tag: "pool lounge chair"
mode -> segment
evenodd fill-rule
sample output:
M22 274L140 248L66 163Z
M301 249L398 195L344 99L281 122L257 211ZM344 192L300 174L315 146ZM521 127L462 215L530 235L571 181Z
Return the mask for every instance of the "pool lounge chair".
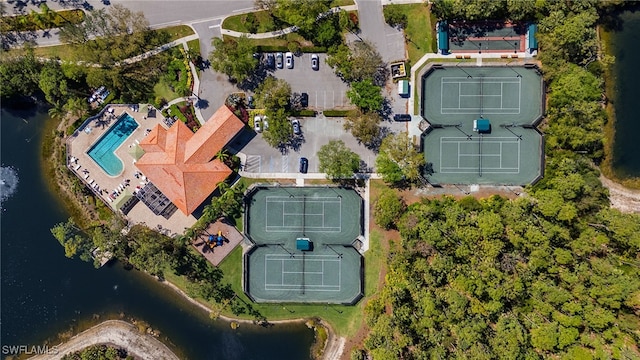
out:
M89 176L89 173L86 173L84 177L85 180L87 180Z
M90 185L92 185L94 183L94 179L92 179L87 183Z

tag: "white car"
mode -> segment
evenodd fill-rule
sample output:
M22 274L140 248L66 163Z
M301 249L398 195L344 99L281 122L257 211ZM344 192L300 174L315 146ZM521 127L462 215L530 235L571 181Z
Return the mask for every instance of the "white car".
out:
M291 52L286 52L285 56L286 62L286 67L289 69L293 69L293 53Z
M254 130L257 132L262 132L261 116L255 116L254 119Z
M292 122L292 128L293 132L295 135L299 135L301 134L300 123L298 119L293 119Z
M262 118L263 128L265 131L269 129L268 117L267 116L263 116Z

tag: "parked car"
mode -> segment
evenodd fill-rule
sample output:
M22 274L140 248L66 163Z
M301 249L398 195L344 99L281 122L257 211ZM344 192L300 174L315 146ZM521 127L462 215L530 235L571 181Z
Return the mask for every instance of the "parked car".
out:
M394 116L394 120L397 121L410 121L411 119L411 115L407 114L395 114Z
M304 108L308 107L309 97L307 93L302 93L300 99L300 105Z
M293 64L293 53L289 52L288 51L285 55L286 61L286 67L289 69L293 69L294 65Z
M260 116L255 116L254 119L254 129L256 132L260 132L262 131L261 120Z
M308 159L304 157L301 157L300 160L299 172L302 173L307 173L308 169Z
M278 69L282 69L283 67L283 54L282 52L278 52L276 55L276 65Z
M316 54L312 54L311 57L311 66L313 70L319 70L319 56Z
M262 119L262 122L263 128L265 131L269 129L268 117L266 116L265 115Z
M293 133L296 135L300 135L301 133L300 124L298 119L293 119L292 121L292 125Z
M248 108L253 109L254 107L254 97L252 96L248 96L247 99L247 104Z
M276 68L275 67L275 58L274 54L270 53L268 54L267 55L267 68L272 69Z

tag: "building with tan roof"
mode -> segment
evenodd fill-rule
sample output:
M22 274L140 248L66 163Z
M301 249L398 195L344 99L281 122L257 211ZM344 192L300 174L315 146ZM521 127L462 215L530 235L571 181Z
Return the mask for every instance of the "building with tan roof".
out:
M190 214L216 189L218 184L226 179L233 171L221 161L212 158L243 129L244 123L225 106L221 106L212 116L195 134L184 123L177 121L168 130L158 124L151 131L138 145L146 152L134 165L173 203L186 215Z

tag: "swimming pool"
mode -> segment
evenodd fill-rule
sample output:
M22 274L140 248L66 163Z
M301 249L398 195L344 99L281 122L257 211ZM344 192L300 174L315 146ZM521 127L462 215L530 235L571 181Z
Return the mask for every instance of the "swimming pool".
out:
M123 162L116 156L115 151L133 132L139 125L129 114L124 113L110 129L89 149L88 154L108 175L115 176L121 173L123 169Z

